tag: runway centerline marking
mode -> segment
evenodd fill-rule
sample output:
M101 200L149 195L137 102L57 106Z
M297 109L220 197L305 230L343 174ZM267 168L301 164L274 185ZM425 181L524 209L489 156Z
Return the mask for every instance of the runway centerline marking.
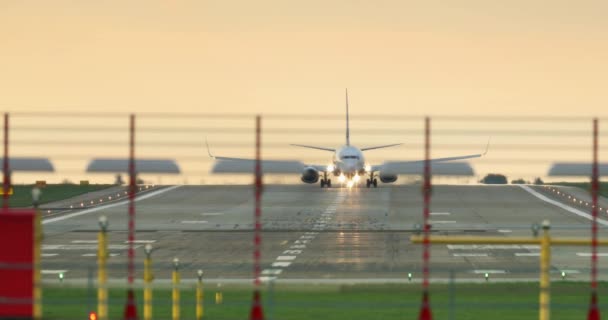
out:
M338 206L344 202L344 195L340 193L334 201L323 212L319 217L313 220L307 220L312 223L311 231L306 232L297 239L293 243L289 248L289 250L284 250L281 255L279 255L271 265L274 268L288 268L301 252L306 248L306 244L314 240L319 233L319 231L325 230L329 221L333 219L333 215L335 215ZM260 281L269 281L277 279L278 275L281 274L284 269L266 269L262 271L263 276L259 277Z
M57 217L42 220L42 224L48 224L69 219L75 217L111 208L128 204L130 200L125 200L119 202L100 206L69 214ZM135 202L147 199L176 189L182 186L180 185L176 185L170 187L147 193L141 196L135 198Z
M532 195L541 200L554 205L579 216L585 218L589 220L593 220L593 217L589 214L575 208L569 206L563 203L549 198L539 193L528 186L524 185L520 185L520 187ZM608 226L608 221L603 219L597 218L597 222L605 226Z

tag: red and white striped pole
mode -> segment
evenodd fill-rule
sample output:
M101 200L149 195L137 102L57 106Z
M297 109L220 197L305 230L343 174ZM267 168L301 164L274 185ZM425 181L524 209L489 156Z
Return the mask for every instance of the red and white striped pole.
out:
M419 320L432 320L432 313L430 305L429 288L429 281L430 273L429 269L430 259L430 242L429 238L431 225L429 223L430 211L431 183L430 143L430 117L425 117L425 149L424 172L423 199L424 199L423 208L423 222L424 226L423 247L423 279L422 286L423 294L421 307L419 315Z
M591 262L591 300L588 315L588 320L600 320L600 312L598 306L598 298L597 291L598 287L597 280L597 266L598 260L597 256L598 234L598 227L597 223L598 207L599 178L598 161L598 120L596 117L593 121L593 158L591 183L592 203L592 214L593 218L591 228L592 238L591 251L592 249Z
M9 204L10 177L9 166L9 114L5 112L4 117L4 147L3 170L3 208L8 210Z
M254 264L253 268L254 278L254 293L252 306L250 312L250 320L263 320L264 316L261 301L260 284L261 286L260 276L261 270L260 266L261 254L261 198L263 189L261 160L261 118L258 114L256 117L256 127L255 131L256 137L255 164L255 179L254 183L255 187L255 198L254 221L254 251L253 256Z
M137 310L135 299L133 284L134 280L135 266L134 262L135 258L134 244L135 240L135 206L136 184L135 151L135 114L130 114L130 125L129 130L130 134L129 149L129 194L128 217L128 286L127 301L124 312L124 319L133 320L138 319Z

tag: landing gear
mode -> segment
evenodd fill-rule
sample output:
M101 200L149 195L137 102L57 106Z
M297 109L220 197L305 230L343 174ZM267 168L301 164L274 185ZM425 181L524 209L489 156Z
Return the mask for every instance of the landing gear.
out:
M374 173L372 172L370 172L370 178L366 180L366 187L369 188L373 185L374 188L377 188L378 182L376 178L374 178Z
M331 186L331 179L328 179L327 176L327 172L324 172L324 176L320 181L320 186L321 188L325 187L330 188Z

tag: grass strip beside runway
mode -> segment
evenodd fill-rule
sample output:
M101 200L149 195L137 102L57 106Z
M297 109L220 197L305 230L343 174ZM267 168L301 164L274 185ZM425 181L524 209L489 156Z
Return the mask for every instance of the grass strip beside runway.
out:
M401 285L387 285L307 286L278 285L272 290L265 286L262 295L267 319L295 320L300 319L415 319L419 309L421 296L420 284ZM534 319L538 312L538 283L493 283L475 284L432 284L431 289L431 301L436 319L482 320L490 318L494 320L519 319ZM89 311L96 308L96 289L51 287L44 290L44 319L84 319ZM589 284L574 282L553 282L552 287L552 320L585 318L589 301ZM223 292L223 304L214 304L216 286L210 285L205 287L205 319L247 319L252 297L251 289L242 287L224 287ZM164 288L154 290L154 319L171 319L171 289ZM194 289L190 286L181 291L181 319L194 319L195 303ZM125 289L110 289L110 319L121 319L125 301ZM601 283L599 296L603 315L608 311L608 301L600 297L606 297L606 283ZM142 309L142 292L138 288L136 295L141 317Z

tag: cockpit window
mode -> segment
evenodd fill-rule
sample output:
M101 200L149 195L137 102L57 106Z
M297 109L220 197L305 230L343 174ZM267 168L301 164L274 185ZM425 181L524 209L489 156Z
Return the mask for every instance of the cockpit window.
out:
M359 156L351 156L345 155L347 156L343 156L340 158L345 159L355 159L359 160Z

